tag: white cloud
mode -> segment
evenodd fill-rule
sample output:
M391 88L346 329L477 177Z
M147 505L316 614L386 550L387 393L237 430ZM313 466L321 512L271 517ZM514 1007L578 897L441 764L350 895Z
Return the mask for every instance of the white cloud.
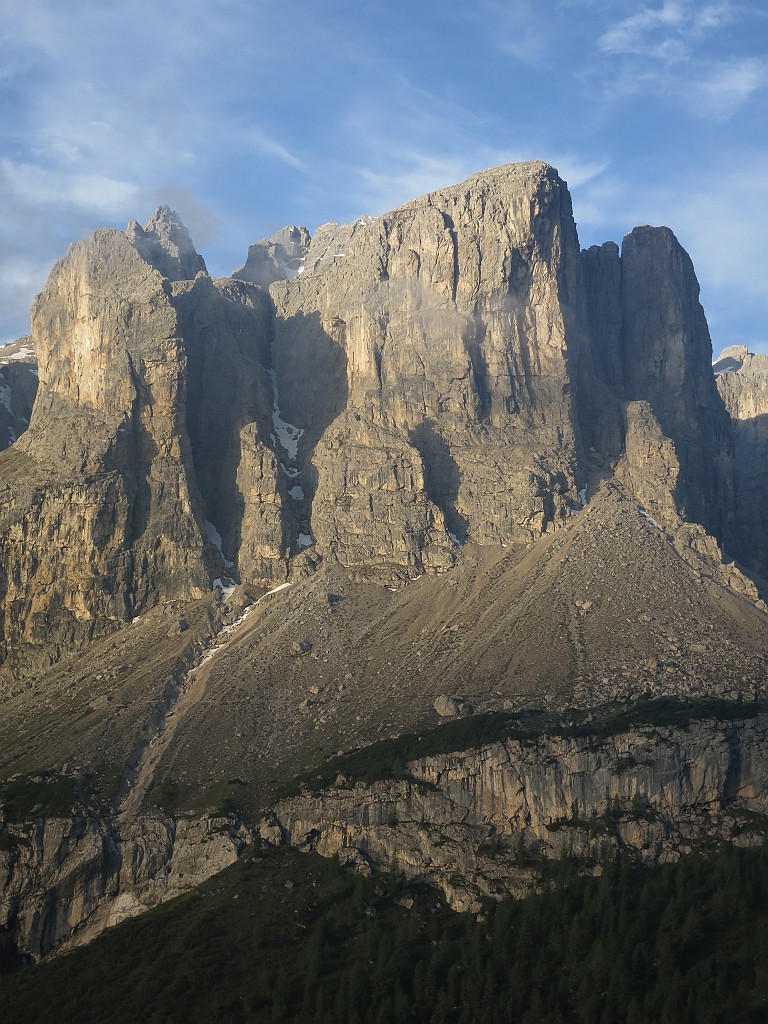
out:
M598 48L603 52L611 54L634 54L669 62L687 59L696 40L707 34L718 31L737 16L729 3L710 4L702 8L685 0L666 0L659 8L645 7L613 25L599 37Z
M706 76L699 80L690 83L687 90L681 95L681 100L691 113L698 117L720 121L725 121L732 117L756 92L768 86L768 62L754 58L749 58L730 62L711 63L707 69Z
M519 63L531 67L539 67L552 62L554 49L553 41L558 29L557 18L544 14L540 5L531 0L479 0L465 15L483 27L496 48Z
M99 174L67 173L26 163L16 163L0 157L0 180L6 200L14 203L70 205L84 209L103 216L111 217L130 210L135 203L139 193L137 187L131 183Z
M270 137L267 133L253 126L245 134L242 141L254 150L257 154L273 158L297 170L305 170L305 164L300 158L275 139Z

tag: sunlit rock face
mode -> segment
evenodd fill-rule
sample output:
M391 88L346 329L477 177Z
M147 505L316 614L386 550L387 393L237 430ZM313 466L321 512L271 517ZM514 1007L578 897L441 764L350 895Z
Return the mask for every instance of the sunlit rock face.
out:
M305 273L289 283L271 286L276 309L274 357L284 414L305 431L299 447L305 473L312 478L312 528L319 552L347 563L395 563L407 568L448 567L455 553L449 534L483 543L532 540L565 521L578 504L576 480L578 442L569 349L584 329L579 293L578 246L567 188L550 166L535 163L501 168L475 176L462 185L430 194L376 220L361 220L343 229L328 225L309 247Z
M75 245L53 271L33 310L32 331L40 382L29 428L6 456L4 475L13 481L2 507L1 560L4 572L3 617L7 650L14 653L54 644L77 645L132 614L159 592L201 594L207 586L200 530L201 513L185 422L184 354L176 315L163 277L143 260L123 233L106 229Z
M283 503L285 495L274 450L269 447L272 395L268 371L270 302L258 287L237 281L212 282L201 269L193 281L169 280L156 266L176 276L204 264L190 255L186 231L160 211L140 234L105 229L76 245L54 269L33 310L32 341L37 357L39 385L29 427L5 458L0 533L5 651L20 663L45 664L162 599L199 597L243 549L243 571L251 578L285 577ZM223 535L223 551L211 544L205 520L216 522Z

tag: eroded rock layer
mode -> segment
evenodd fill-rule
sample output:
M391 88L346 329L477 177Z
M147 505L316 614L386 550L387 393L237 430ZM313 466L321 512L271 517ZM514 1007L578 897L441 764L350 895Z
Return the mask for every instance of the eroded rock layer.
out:
M587 859L601 860L610 849L633 849L648 865L673 860L702 843L728 839L746 845L762 845L766 811L766 720L764 716L731 723L701 720L684 727L645 725L610 736L540 736L494 743L478 749L419 759L405 765L406 778L365 784L340 776L335 787L287 800L276 806L275 822L262 824L263 837L338 858L360 871L396 868L410 877L427 878L442 889L451 905L460 910L480 910L482 897L522 894L534 881L526 864L567 851Z

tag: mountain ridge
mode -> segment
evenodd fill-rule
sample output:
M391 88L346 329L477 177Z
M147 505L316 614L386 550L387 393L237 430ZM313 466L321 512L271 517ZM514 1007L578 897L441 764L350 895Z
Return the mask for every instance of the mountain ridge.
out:
M567 186L551 166L535 162L488 170L381 216L309 232L294 225L250 247L248 260L231 278L211 279L178 215L164 206L142 227L101 231L70 248L35 303L31 328L40 378L28 429L0 457L0 702L0 789L4 809L24 790L29 821L2 820L13 850L36 833L34 799L51 788L75 795L50 835L64 837L63 874L36 872L13 851L0 854L9 894L0 924L40 955L75 933L93 934L114 918L112 900L134 913L222 866L200 851L223 810L235 816L220 855L233 860L246 842L293 840L293 826L258 823L288 783L340 754L403 735L431 733L452 716L595 713L606 707L718 699L736 707L766 698L768 619L761 591L768 568L765 461L768 378L760 358L729 350L713 374L711 343L691 261L668 228L635 228L622 243L580 250ZM191 837L186 880L132 876L97 857L86 881L77 851L108 835L116 858L129 858L130 837L149 851L181 821ZM90 893L71 920L53 904L67 893L69 867ZM359 838L340 843L352 867L377 859ZM340 835L346 826L328 816L316 828ZM49 925L33 915L50 904ZM157 864L176 856L166 843Z

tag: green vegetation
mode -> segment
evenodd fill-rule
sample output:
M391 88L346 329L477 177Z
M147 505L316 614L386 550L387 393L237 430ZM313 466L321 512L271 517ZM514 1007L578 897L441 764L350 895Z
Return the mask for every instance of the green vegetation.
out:
M147 802L151 808L172 813L209 813L215 816L225 816L242 810L247 795L245 791L247 784L242 778L235 778L214 782L202 787L168 777L164 777L154 784L150 790Z
M380 741L363 748L330 758L325 763L298 776L280 795L287 796L298 792L302 785L316 791L333 784L339 773L351 780L369 784L383 779L404 777L406 764L412 760L476 748L490 743L511 739L534 742L543 735L601 739L641 726L673 726L685 728L695 721L710 719L728 721L753 718L768 711L768 702L737 702L713 699L690 701L659 699L609 705L589 712L574 712L566 725L560 715L551 712L493 713L478 714L449 721L434 729ZM616 764L615 772L627 771L636 766L633 759L624 759Z
M757 1024L768 1019L768 851L725 847L709 858L693 856L650 872L623 858L607 862L599 878L583 877L568 857L552 865L542 893L488 907L481 919L448 911L430 891L409 889L402 880L387 875L366 879L341 872L334 862L288 850L257 851L192 893L110 931L89 946L0 979L3 1019L38 1024L76 1024L225 1021L229 1024L368 1024L508 1024ZM411 911L398 904L405 895L416 899Z
M69 816L78 797L76 785L72 779L54 772L44 771L32 776L21 776L0 784L0 803L7 821L14 823L21 823L37 818L63 816Z

